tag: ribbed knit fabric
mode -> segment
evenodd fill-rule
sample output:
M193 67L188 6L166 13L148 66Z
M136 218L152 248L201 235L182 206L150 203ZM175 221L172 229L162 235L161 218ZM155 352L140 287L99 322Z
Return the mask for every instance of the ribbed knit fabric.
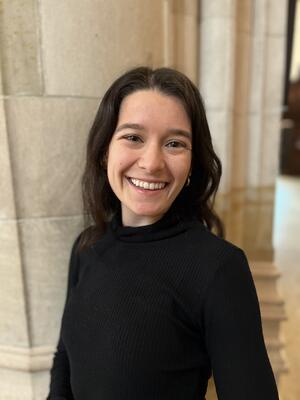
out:
M207 382L213 372L219 400L278 400L277 388L264 343L258 299L247 260L242 250L209 232L200 222L193 218L178 219L169 211L162 219L151 225L139 227L122 227L120 213L114 217L105 234L94 246L80 253L75 252L77 240L73 247L70 263L68 291L62 322L60 336L52 367L49 400L67 399L86 400L204 400L207 387Z

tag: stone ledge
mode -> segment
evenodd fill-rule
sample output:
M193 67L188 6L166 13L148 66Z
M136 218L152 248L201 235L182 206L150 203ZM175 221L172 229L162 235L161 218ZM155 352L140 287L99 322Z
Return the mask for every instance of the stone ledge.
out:
M250 265L251 271L254 277L260 278L265 278L267 279L271 277L276 279L280 277L282 275L281 274L272 262L256 261L249 261Z
M28 372L34 372L46 370L48 371L51 368L53 359L54 348L50 346L45 346L30 348L24 348L8 346L3 346L3 344L0 348L0 368L4 368Z
M268 351L275 350L279 350L284 348L285 346L285 341L282 339L267 337L266 335L265 340L266 346Z
M261 314L263 322L266 321L278 321L278 322L287 320L287 317L283 309L274 308L268 307L262 307L261 305Z
M290 370L289 369L286 358L283 351L279 351L278 350L274 351L269 351L268 353L271 364L275 374L282 373L286 373Z
M266 307L271 306L280 306L284 307L285 302L284 301L281 297L276 296L270 296L262 295L257 297L259 297L259 302L261 305Z

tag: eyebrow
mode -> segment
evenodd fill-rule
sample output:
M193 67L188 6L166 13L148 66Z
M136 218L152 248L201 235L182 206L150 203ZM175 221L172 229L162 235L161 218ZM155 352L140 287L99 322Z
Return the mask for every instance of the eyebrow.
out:
M116 133L122 130L127 129L141 130L145 131L145 127L142 125L134 123L126 123L121 125L116 129ZM188 139L192 139L192 136L191 132L184 130L175 128L171 128L167 130L170 133L188 138Z

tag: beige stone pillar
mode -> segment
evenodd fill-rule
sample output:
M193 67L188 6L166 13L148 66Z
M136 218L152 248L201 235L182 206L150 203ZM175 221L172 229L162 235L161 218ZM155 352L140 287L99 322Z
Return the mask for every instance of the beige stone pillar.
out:
M215 146L224 166L223 180L218 198L218 208L226 224L227 238L244 249L248 257L254 278L260 302L265 339L269 355L278 384L280 374L287 370L282 349L284 344L280 334L280 324L285 318L283 301L278 292L277 281L280 275L273 261L272 237L275 177L278 172L279 139L285 43L286 3L272 0L235 0L219 1L202 0L200 11L200 34L199 79L200 89L206 102L208 118ZM210 388L209 400L215 398L214 390Z
M199 5L198 0L164 0L163 4L164 14L163 28L164 30L164 65L170 67L176 68L186 74L193 82L197 83L198 77L198 45Z
M128 67L144 64L163 65L163 6L161 0L133 0L108 2L104 0L66 0L62 1L44 0L1 0L0 5L0 52L1 58L0 141L1 149L0 172L0 244L0 399L44 399L48 390L49 374L55 344L57 340L65 294L68 261L71 243L82 228L80 181L83 167L86 138L101 96L111 81Z

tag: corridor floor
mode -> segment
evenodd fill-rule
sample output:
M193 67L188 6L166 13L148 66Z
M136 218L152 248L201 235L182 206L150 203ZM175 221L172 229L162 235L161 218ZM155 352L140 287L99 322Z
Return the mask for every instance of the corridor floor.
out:
M280 385L281 400L300 400L300 290L300 178L285 176L279 176L276 182L275 212L274 221L274 233L273 240L275 251L275 263L282 275L280 280L279 287L280 292L284 299L287 317L287 321L282 324L282 332L285 343L285 347L287 362L289 370L288 374L283 375Z

